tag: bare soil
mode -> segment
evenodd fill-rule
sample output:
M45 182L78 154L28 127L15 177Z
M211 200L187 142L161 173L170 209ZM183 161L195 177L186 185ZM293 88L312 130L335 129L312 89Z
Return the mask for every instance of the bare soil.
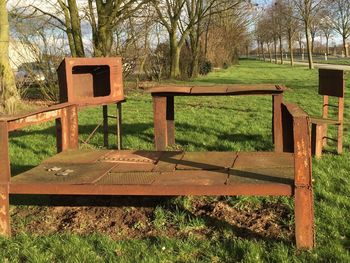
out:
M36 235L44 235L56 233L73 233L81 235L88 235L94 233L100 233L108 235L114 239L138 238L156 236L182 237L190 234L205 238L227 230L232 231L235 236L253 239L270 239L291 242L294 236L294 226L290 222L291 213L287 207L281 204L262 204L259 208L249 204L241 208L232 207L227 202L220 200L209 203L200 198L193 199L191 211L179 208L172 204L167 203L156 198L145 201L145 205L140 205L144 201L140 198L135 202L128 202L117 200L115 204L110 202L99 206L73 206L67 207L65 206L12 206L11 210L12 230L14 235L24 232ZM155 217L154 211L158 204L167 212L181 211L188 218L200 218L204 223L204 227L192 228L182 228L173 220L167 220L164 228L158 229L154 223Z

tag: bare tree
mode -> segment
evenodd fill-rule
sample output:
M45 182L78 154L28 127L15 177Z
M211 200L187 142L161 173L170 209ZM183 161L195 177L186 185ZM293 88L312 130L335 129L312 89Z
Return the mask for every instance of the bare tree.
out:
M281 11L283 27L286 34L289 49L290 57L290 63L292 67L294 65L293 44L294 41L298 30L299 25L299 21L295 18L295 10L293 7L291 0L280 0L281 2L281 6L283 7Z
M329 16L325 16L321 19L320 24L320 30L321 30L323 34L326 39L326 54L330 54L329 45L329 40L333 33L332 21L331 20Z
M346 44L346 40L349 38L350 34L350 5L349 0L331 0L333 1L329 1L329 2L331 6L332 13L331 14L333 24L335 31L341 35L343 43L343 47L345 55L347 58L349 56L349 52Z
M210 0L206 1L202 0L152 0L152 3L157 13L159 21L167 30L169 37L171 63L170 78L176 78L180 76L180 54L181 48L192 31L193 40L197 38L195 30L200 34L200 25L204 18L207 16L213 15L237 6L240 1L216 0Z
M12 70L9 63L9 32L8 13L6 4L7 0L0 0L0 112L13 113L18 105L20 98L18 91L16 87Z
M129 0L125 1L113 0L88 0L88 18L90 22L92 29L92 34L94 49L94 56L109 56L112 50L113 42L113 37L114 29L134 15L136 11L137 11L149 0Z
M49 25L53 25L67 34L68 43L70 48L71 54L74 57L84 57L85 55L84 47L82 39L81 24L81 20L80 18L76 0L49 0L45 2L47 6L48 5L50 10L48 11L37 4L33 4L28 6L35 10L33 12L25 6L23 12L21 12L25 14L25 18L37 17L36 12L44 15L48 18L47 22Z
M311 34L310 29L313 21L315 17L321 11L323 7L322 4L325 0L291 0L295 9L297 14L297 18L301 20L303 22L304 26L306 41L306 45L307 49L308 57L309 68L312 69L314 68L312 55L312 51Z
M321 17L321 13L317 15L312 20L310 26L311 45L311 47L312 55L315 51L315 39L320 30Z

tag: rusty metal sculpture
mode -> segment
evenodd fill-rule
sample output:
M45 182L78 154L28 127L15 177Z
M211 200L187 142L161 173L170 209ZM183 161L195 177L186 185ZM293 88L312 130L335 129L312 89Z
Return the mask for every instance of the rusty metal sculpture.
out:
M281 126L281 151L269 152L193 152L102 150L78 150L78 123L77 106L69 103L64 103L25 115L0 118L0 234L10 236L9 194L98 195L140 195L163 196L192 195L278 195L294 197L295 203L295 231L296 245L298 249L311 249L314 245L314 223L311 157L308 115L295 104L279 103ZM48 159L33 169L11 177L9 154L9 133L14 130L52 120L56 119L57 129L57 146L58 154Z
M344 93L345 89L344 72L343 70L324 69L319 69L319 94L323 96L323 106L322 117L313 117L310 119L312 124L312 133L311 137L312 153L317 157L315 158L320 158L322 154L322 149L327 143L327 139L331 139L327 137L327 129L328 125L333 125L337 126L338 132L336 142L337 140L337 150L338 154L342 153L343 128L344 112ZM337 118L333 119L329 118L328 113L329 107L337 108ZM329 97L333 97L338 98L338 105L336 106L329 104Z
M268 95L272 96L272 106L273 140L276 152L282 152L282 141L281 104L283 100L283 93L286 89L284 86L271 84L255 84L249 85L232 84L228 85L202 86L177 86L171 85L154 87L147 91L151 94L153 99L154 121L154 130L155 146L156 150L165 150L167 147L175 144L174 99L175 96L226 96L249 95Z
M66 58L62 61L57 70L59 83L60 98L60 102L63 103L67 102L76 104L80 107L99 105L103 105L103 120L104 146L108 147L108 118L112 118L117 120L117 148L121 150L122 144L121 130L122 108L121 103L125 101L124 99L122 73L122 58L118 57L111 58ZM108 115L108 104L117 104L117 109L116 116L112 116ZM87 143L88 141L96 131L101 124L100 123L84 143Z

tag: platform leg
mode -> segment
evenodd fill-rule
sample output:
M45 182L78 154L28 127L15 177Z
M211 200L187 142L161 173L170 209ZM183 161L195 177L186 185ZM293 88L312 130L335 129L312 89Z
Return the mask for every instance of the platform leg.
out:
M342 144L343 140L343 126L342 122L339 126L338 124L338 137L337 150L338 154L341 154L342 153L343 143Z
M120 150L122 149L122 103L117 103L117 149Z
M108 147L109 143L108 140L108 107L107 105L103 105L103 129L104 147Z
M167 145L170 146L174 145L175 143L175 131L174 112L174 96L167 96L166 103L166 113L167 131Z
M273 95L272 98L272 106L273 110L272 119L272 125L273 141L275 148L275 152L283 152L283 146L282 117L282 110L281 105L283 101L283 94L278 94L280 95Z
M153 100L154 122L154 131L155 149L158 151L162 151L166 149L167 145L167 132L166 111L166 97L164 96L153 96Z
M312 249L315 245L314 219L313 197L313 193L311 188L305 186L301 187L296 187L295 190L295 233L296 243L297 249Z
M8 131L7 122L0 122L0 235L10 236L10 226L9 203L9 183L11 175L10 167L9 154L9 146Z
M4 185L0 185L0 235L6 236L8 237L11 235L10 224L9 203L9 197L8 184Z
M324 126L322 125L317 124L313 123L312 125L311 136L311 146L312 154L315 155L316 158L320 158L322 156L323 138L324 130Z

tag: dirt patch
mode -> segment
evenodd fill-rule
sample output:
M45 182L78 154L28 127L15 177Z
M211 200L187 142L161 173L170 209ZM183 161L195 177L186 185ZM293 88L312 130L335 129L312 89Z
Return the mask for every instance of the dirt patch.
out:
M248 204L241 209L230 206L227 202L219 201L208 203L199 198L193 200L191 211L177 207L173 204L160 204L165 214L173 215L179 212L187 221L181 226L176 216L166 216L164 227L160 228L155 222L155 214L156 204L148 206L99 206L95 207L83 206L64 207L60 206L51 207L43 206L16 206L12 208L12 230L14 235L23 232L38 235L44 235L54 233L75 233L81 235L88 235L96 232L108 235L114 239L137 238L164 235L171 237L181 237L191 234L201 237L210 237L214 234L229 230L236 236L252 239L269 239L291 241L294 235L294 226L290 222L291 213L287 207L281 204L264 204L257 208ZM204 222L198 227L184 227L187 223L196 218Z
M194 213L199 216L206 216L209 222L213 222L214 226L216 224L223 225L225 228L232 227L238 236L250 238L265 238L283 240L291 240L294 236L294 226L291 222L291 214L287 207L281 204L265 204L258 208L254 208L253 206L246 206L242 209L235 208L224 202L217 202L209 204L204 204L200 202L196 204L196 208Z

